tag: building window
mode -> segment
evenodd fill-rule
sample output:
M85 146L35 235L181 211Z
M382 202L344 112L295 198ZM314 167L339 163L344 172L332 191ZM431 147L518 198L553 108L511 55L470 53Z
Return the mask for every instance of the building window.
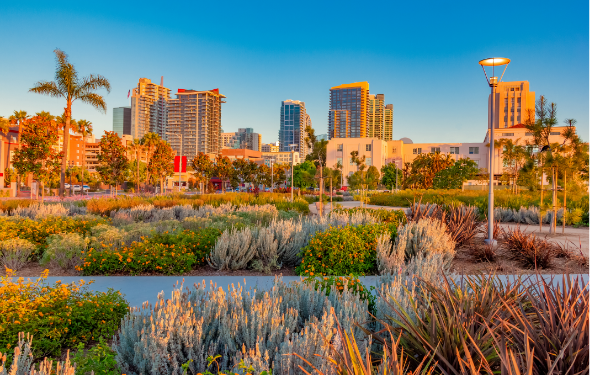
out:
M527 132L526 131L525 136L532 136L533 135L532 132Z
M368 157L365 160L366 167L367 166L372 166L372 158Z
M337 147L337 151L341 151L339 152L343 151L343 144L338 144Z
M372 145L370 144L366 144L366 151L372 151Z
M550 132L550 135L560 135L560 132Z
M458 155L459 153L459 147L450 147L450 154L454 154Z
M503 136L514 136L514 133L502 133Z
M479 154L479 147L469 147L469 154Z
M397 149L394 147L392 152L395 153L397 153Z
M421 148L414 148L413 150L413 154L421 154L422 152Z
M440 147L431 147L431 153L440 153Z
M341 166L342 164L342 160L343 162L342 158L337 158L337 164L338 162Z

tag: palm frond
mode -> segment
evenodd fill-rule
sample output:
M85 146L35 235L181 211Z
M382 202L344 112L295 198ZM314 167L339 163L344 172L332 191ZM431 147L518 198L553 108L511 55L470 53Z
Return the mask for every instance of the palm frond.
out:
M54 97L66 97L65 93L61 90L55 82L41 81L38 81L33 88L29 89L29 92L31 92Z
M87 92L76 98L74 99L78 99L83 102L91 105L104 113L106 113L107 107L106 103L101 95L95 93L89 92Z
M91 75L83 78L81 82L77 88L78 93L81 95L98 89L103 88L110 94L110 84L108 80L104 77L100 75Z
M77 72L73 65L68 60L67 54L59 49L53 50L56 55L56 60L57 64L55 76L56 81L60 91L66 94L71 94L75 89L78 84Z

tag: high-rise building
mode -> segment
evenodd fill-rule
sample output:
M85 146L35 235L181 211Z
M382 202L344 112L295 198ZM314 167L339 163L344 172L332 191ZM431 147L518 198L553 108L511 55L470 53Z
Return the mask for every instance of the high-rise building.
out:
M384 105L384 94L370 95L369 96L369 104L367 124L367 137L372 138L376 138L384 140L392 140L393 120L393 104Z
M384 134L383 140L390 141L388 140L393 140L393 129L394 109L393 104L388 104L385 106L384 113L384 130L383 134Z
M535 101L535 92L529 91L529 81L514 81L512 82L503 82L499 83L496 89L494 115L494 128L508 128L525 122L531 114L534 119ZM490 93L488 104L488 128L490 127L491 101L491 95Z
M301 101L288 99L282 102L280 115L279 148L280 152L286 152L291 151L290 145L295 145L294 149L303 159L309 153L305 141L307 134L305 130L307 125L311 126L311 121L310 117L306 112L305 103Z
M164 139L166 139L168 120L168 108L167 103L170 97L170 89L163 87L163 76L160 85L151 82L151 80L146 78L140 78L137 88L134 88L131 99L131 135L136 139L142 138L146 133L151 132L155 133Z
M124 135L131 135L131 106L125 107L119 107L113 109L113 131L118 134L119 137L122 137Z
M367 124L369 101L369 82L357 82L333 87L330 90L330 106L328 120L328 136L330 139L335 138L362 138L367 137Z
M239 144L239 140L236 132L222 132L221 134L222 144L222 148L238 149L240 145Z
M261 135L254 132L253 128L239 128L236 134L239 141L239 148L243 149L247 149L257 151L261 151L262 142L261 141Z
M222 148L221 125L221 105L224 101L225 96L219 93L218 89L203 91L178 89L175 99L168 99L169 113L168 139L173 149L180 154L180 141L182 137L182 154L191 160L200 152L208 154L219 154Z

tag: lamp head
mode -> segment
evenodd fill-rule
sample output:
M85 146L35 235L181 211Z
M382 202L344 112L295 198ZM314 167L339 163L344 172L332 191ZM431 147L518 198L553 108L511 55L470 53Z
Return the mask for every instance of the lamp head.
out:
M502 78L507 66L510 62L510 59L501 57L495 57L493 58L487 58L479 61L480 66L481 65L487 80L490 87L497 87L498 83L502 81ZM504 70L499 80L498 78L497 78L494 71L496 66L502 66L505 65ZM487 66L492 66L492 75L488 78L485 68Z

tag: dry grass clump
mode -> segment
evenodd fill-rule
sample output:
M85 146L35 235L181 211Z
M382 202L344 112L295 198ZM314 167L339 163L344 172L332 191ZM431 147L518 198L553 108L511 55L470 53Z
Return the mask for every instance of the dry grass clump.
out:
M550 268L556 255L556 248L554 244L549 242L545 239L537 238L534 233L524 233L518 225L515 229L509 229L503 232L502 237L503 245L510 253L510 258L520 263L523 267L535 269L541 269Z
M497 255L496 247L492 244L478 243L474 243L467 249L472 258L477 262L495 262L497 258L498 254Z

